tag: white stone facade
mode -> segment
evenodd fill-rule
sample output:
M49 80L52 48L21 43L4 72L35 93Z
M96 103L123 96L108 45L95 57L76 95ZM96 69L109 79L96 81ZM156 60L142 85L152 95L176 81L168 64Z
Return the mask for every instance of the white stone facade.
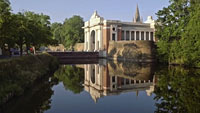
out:
M85 35L84 33L84 41L85 39L84 46L84 51L95 51L102 50L103 42L103 38L102 38L103 33L102 28L103 30L103 21L104 19L98 15L96 11L95 11L93 15L92 16L89 21L85 22L84 31Z
M123 22L116 20L104 20L104 18L99 16L96 10L91 17L89 21L85 22L84 29L84 41L85 39L84 46L84 51L92 52L97 51L105 51L107 50L109 45L109 41L133 41L142 40L151 41L155 41L155 22L151 16L148 17L147 21L143 23L143 22L139 20L140 21L127 22ZM139 16L139 10L137 8L137 14L135 15ZM137 17L137 20L141 18Z

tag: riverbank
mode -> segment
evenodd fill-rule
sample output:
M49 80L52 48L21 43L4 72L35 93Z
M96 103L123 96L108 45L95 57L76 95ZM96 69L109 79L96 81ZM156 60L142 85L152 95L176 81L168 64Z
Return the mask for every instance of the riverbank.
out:
M36 81L44 77L44 76L48 76L52 74L58 68L59 64L56 58L48 54L40 54L42 55L30 56L26 56L15 58L0 60L0 105L1 105L7 102L14 97L22 95L26 89L31 88L35 81Z

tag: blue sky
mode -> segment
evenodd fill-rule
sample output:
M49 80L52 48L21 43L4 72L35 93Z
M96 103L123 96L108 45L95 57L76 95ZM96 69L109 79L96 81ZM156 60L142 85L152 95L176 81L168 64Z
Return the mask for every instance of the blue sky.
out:
M146 20L147 16L153 16L154 20L156 17L155 13L164 7L168 6L169 2L168 1L170 0L10 0L12 9L14 13L21 11L33 11L37 13L43 13L49 15L51 18L51 22L62 22L66 19L64 18L69 18L73 16L74 15L79 15L84 18L84 21L90 20L89 19L94 11L97 10L100 15L101 16L105 18L103 19L113 20L132 21L134 15L135 13L137 3L138 4L140 11L140 13L143 18L143 20Z

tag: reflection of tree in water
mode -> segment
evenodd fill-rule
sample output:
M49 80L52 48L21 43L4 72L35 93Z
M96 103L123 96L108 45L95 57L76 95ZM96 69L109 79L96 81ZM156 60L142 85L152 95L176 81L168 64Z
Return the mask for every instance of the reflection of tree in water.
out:
M160 74L159 79L155 93L156 95L155 100L159 101L156 104L157 108L156 112L161 113L165 112L166 113L170 112L177 113L199 113L200 111L200 70L185 70L181 68L172 68L169 70L163 70L157 73L159 76Z
M73 66L67 65L66 66L62 66L55 74L55 77L59 79L59 81L62 81L66 89L68 89L74 92L75 93L79 93L83 91L83 85L82 85L84 81L84 69Z
M7 113L42 113L51 108L51 96L52 96L54 92L53 92L52 88L56 83L57 85L57 80L54 78L52 78L51 82L47 81L50 79L48 77L44 79L43 80L36 83L34 85L30 90L26 91L24 95L20 97L14 99L8 103L2 106L0 112Z

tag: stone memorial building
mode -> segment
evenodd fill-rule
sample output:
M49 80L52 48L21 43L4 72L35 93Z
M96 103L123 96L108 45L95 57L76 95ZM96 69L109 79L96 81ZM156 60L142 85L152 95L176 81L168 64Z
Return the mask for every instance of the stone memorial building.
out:
M143 22L143 20L141 19L138 6L137 6L135 15L132 22L124 22L117 20L106 20L102 17L98 15L97 11L94 12L89 21L85 22L84 29L84 41L85 39L84 46L84 51L92 52L97 51L103 51L107 52L108 50L110 40L111 41L135 41L142 40L151 41L155 41L155 35L154 37L155 27L155 22L152 17L153 16L148 16L147 21Z

